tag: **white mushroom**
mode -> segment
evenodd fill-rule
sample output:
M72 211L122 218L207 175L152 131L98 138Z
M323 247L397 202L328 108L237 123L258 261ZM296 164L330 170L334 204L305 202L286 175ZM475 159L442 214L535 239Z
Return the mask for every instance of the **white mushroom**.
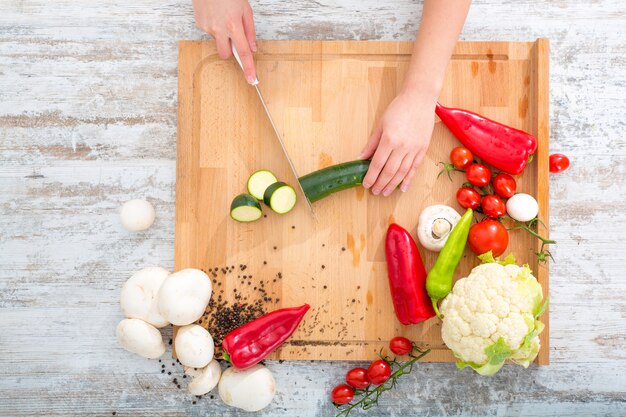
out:
M523 193L518 193L509 198L506 204L507 213L512 218L521 222L527 222L533 219L537 216L539 209L537 201L533 196Z
M157 298L158 290L169 273L165 268L155 267L148 267L135 272L126 282L122 288L120 300L122 311L127 318L134 318L143 320L160 329L170 323L159 313L157 305Z
M219 362L213 359L206 367L200 369L191 367L184 367L185 374L192 378L188 385L188 391L193 395L203 395L211 391L219 382L221 374L221 368Z
M165 279L160 288L158 294L158 309L161 315L170 323L180 326L186 325L195 322L203 315L208 304L212 293L212 286L209 278L203 271L196 269L184 269L170 275Z
M142 199L135 199L125 202L120 211L121 222L126 229L130 231L142 231L148 229L153 224L155 217L155 210L151 203Z
M195 368L202 368L208 365L213 358L214 352L214 342L212 337L206 329L198 325L193 324L184 326L178 329L174 342L176 354L178 359L182 365Z
M442 250L453 227L457 224L461 216L454 208L444 205L433 205L425 208L420 215L418 224L417 233L418 239L424 248L433 251L438 252Z
M273 399L276 392L276 384L272 373L263 365L258 364L245 370L239 370L233 367L226 369L222 375L218 388L220 397L225 404L247 411L258 411L269 405Z
M159 331L153 326L139 319L124 319L118 325L116 329L116 334L118 342L124 349L137 354L143 357L152 359L162 356L166 349Z

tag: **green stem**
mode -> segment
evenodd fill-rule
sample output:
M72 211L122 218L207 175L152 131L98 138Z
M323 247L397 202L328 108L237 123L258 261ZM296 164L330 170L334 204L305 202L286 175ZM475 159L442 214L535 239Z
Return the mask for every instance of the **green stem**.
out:
M508 230L514 230L521 229L526 231L532 235L540 240L541 240L544 245L549 244L556 244L556 241L544 238L536 232L534 231L524 224L520 224Z

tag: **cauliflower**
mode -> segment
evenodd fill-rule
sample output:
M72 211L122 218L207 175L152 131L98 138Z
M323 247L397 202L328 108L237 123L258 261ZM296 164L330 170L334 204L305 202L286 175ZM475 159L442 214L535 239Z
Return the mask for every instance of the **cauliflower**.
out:
M538 354L540 344L538 336L545 326L537 319L547 307L547 302L541 305L543 296L541 287L527 265L521 266L515 265L515 259L510 255L503 261L496 261L490 252L479 257L484 263L474 268L467 277L458 280L450 294L443 300L440 309L443 316L442 339L460 361L456 364L461 368L469 366L482 375L493 375L501 368L507 358L522 366L528 367Z

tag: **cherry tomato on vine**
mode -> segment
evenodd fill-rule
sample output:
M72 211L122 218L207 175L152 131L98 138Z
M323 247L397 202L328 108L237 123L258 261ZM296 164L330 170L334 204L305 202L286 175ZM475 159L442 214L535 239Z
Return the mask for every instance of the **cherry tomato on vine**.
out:
M348 385L344 384L340 384L333 389L331 393L331 398L334 403L340 405L349 403L354 397L354 392L353 388Z
M480 204L481 197L480 197L479 193L472 188L466 187L462 187L457 191L456 196L457 201L461 207L466 209L470 208L474 211Z
M479 187L483 187L487 185L491 180L491 170L484 165L480 164L471 164L466 170L466 175L468 182L475 186Z
M569 167L570 163L569 159L565 154L556 153L549 156L549 169L551 173L559 173L565 171Z
M468 243L470 248L475 254L480 255L491 250L494 257L502 255L508 246L509 240L509 234L505 227L499 222L495 220L489 219L473 225L470 229L468 239Z
M506 205L499 196L493 195L487 195L482 198L481 203L482 210L485 215L491 218L496 219L505 215L506 213Z
M473 155L470 150L464 147L456 147L451 150L450 156L450 160L454 167L458 169L465 169L471 165L473 161Z
M402 356L412 352L413 348L412 342L408 339L404 337L395 337L390 340L389 346L391 351L395 354Z
M389 379L391 375L391 367L386 361L382 360L377 360L371 363L367 371L368 379L372 384L379 385L383 383Z
M362 389L366 388L371 384L367 376L367 370L364 368L353 368L347 372L346 377L346 382L351 386L358 389Z
M500 173L493 178L492 183L495 192L499 197L504 198L510 198L515 194L516 190L516 182L514 178L508 174L504 173Z

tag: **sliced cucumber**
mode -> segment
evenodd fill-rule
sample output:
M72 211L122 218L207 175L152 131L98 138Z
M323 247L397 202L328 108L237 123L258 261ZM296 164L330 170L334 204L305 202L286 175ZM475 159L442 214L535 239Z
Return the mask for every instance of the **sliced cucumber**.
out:
M361 184L366 174L370 164L370 160L357 160L328 167L308 174L298 179L305 194L311 203L326 197L331 194L354 187Z
M255 197L249 194L240 194L233 199L230 209L230 217L239 222L250 222L258 220L262 215L261 205Z
M295 190L290 186L283 182L276 182L268 187L265 191L263 200L273 211L279 214L284 214L292 210L296 203L297 198Z
M267 170L258 170L251 174L248 180L247 185L248 192L258 200L263 200L265 191L270 185L275 183L278 181L275 175L271 172Z

